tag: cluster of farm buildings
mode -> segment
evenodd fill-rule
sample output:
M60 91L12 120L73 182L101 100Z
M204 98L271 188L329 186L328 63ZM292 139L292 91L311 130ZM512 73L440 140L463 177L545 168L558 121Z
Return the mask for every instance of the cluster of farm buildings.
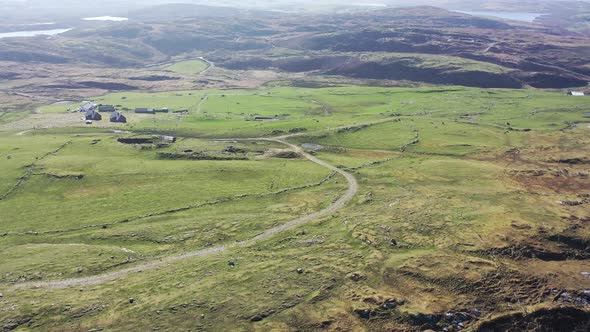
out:
M85 113L85 120L90 123L93 121L98 121L102 120L102 113L110 113L110 122L123 123L127 123L127 119L121 112L117 110L115 106L98 104L90 102L86 102L76 110L76 112ZM157 109L151 108L135 108L134 113L139 114L146 114L169 113L180 114L184 115L190 112L187 110L180 110L171 112L168 108ZM257 116L253 119L254 121L267 122L278 121L282 119L276 115L271 117Z
M87 102L81 106L76 112L85 113L85 121L98 121L102 120L102 113L110 113L110 122L122 123L126 123L127 119L121 112L117 110L115 106L110 105L106 105L96 104L91 102ZM140 114L145 114L168 113L170 112L168 108L157 109L149 108L136 108L133 113ZM174 111L173 113L182 114L187 114L189 110L182 110L178 111Z

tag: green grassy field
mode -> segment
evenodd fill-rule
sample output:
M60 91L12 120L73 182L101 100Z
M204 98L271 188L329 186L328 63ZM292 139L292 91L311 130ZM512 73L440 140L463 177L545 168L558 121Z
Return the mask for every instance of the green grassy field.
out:
M210 90L155 93L119 93L96 97L94 101L130 109L141 107L189 109L189 115L160 114L135 117L116 134L109 129L76 126L39 129L17 136L17 130L3 129L0 135L0 247L0 326L5 330L63 331L163 329L220 331L421 330L428 328L439 330L452 324L442 318L426 326L419 314L443 317L446 313L477 309L482 315L466 323L472 328L494 316L519 310L525 312L556 305L551 289L580 292L588 282L580 272L590 270L588 259L579 259L586 251L550 238L571 238L571 244L588 242L587 205L559 204L560 200L582 201L590 188L590 172L587 163L590 124L583 114L589 111L587 100L552 92L525 90L487 90L457 87L417 88L382 88L348 87L313 89L283 87L253 90ZM96 284L54 289L14 289L30 281L50 281L98 275L201 249L247 241L269 229L330 206L347 188L346 180L303 158L277 158L287 146L269 141L218 141L211 138L287 136L290 143L321 145L313 156L352 173L360 186L353 200L340 210L246 247L234 247L220 253L177 260ZM152 138L153 143L121 144L117 138ZM176 143L162 143L157 136L162 133L178 135ZM405 301L392 309L382 309L390 298ZM272 122L252 121L257 116L280 118ZM378 312L368 320L362 317L362 310ZM540 253L552 253L542 260L526 252ZM581 163L562 162L577 157Z
M0 275L5 276L4 272L23 276L32 269L48 275L67 275L80 266L95 272L109 267L110 253L127 248L141 252L129 256L155 255L190 247L199 248L206 244L248 239L265 228L308 211L312 211L325 202L325 198L319 197L315 202L313 190L324 196L317 188L311 190L300 187L319 184L331 173L321 167L304 160L289 160L263 156L266 150L279 148L276 143L258 142L234 144L187 139L180 140L173 147L143 150L135 146L118 143L115 136L86 137L43 135L19 137L13 135L3 137L0 151L2 167L5 171L1 177L2 193L10 192L0 203L2 212L0 233L9 234L2 246L17 257L24 254L29 258L26 263L19 261L21 271L6 261L0 264ZM221 156L228 146L245 151L240 160L168 160L157 156L167 153L181 153L188 150L204 152L209 156ZM38 269L38 262L46 262L47 248L59 248L63 264L46 269ZM101 263L98 256L84 264L81 257L104 255ZM63 150L40 157L66 143ZM338 184L323 184L323 190L330 188ZM192 208L178 212L168 211L185 207ZM306 192L306 198L298 197L298 191ZM293 193L275 194L292 188ZM16 180L24 176L25 180L20 183ZM16 190L8 192L16 184Z
M406 124L412 127L411 121L418 121L418 125L438 121L440 132L445 125L454 133L456 128L476 125L491 135L498 134L489 132L495 128L513 131L528 129L551 130L565 128L569 123L584 120L584 113L590 111L585 99L570 98L560 93L528 90L480 89L456 87L411 89L405 88L383 88L349 87L313 89L280 87L256 90L207 90L154 93L128 92L111 94L93 99L98 103L114 105L125 113L138 107L159 108L167 107L172 111L185 109L190 111L188 115L164 114L136 116L130 113L129 129L156 132L174 132L191 137L242 137L265 136L302 128L308 131L319 131L341 126L349 126L401 116ZM278 117L279 121L266 122L252 121L257 117ZM50 112L61 106L52 106L40 110ZM449 124L450 121L472 124ZM508 137L517 135L511 132Z
M202 60L190 60L188 61L184 61L178 62L168 66L163 67L162 69L182 74L190 75L199 73L203 71L209 67L208 63Z

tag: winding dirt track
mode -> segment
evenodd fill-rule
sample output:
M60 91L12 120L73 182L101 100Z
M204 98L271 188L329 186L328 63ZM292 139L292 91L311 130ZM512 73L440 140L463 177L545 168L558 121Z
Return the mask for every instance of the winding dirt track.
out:
M324 217L336 212L342 208L355 196L358 191L358 184L355 177L351 174L311 155L303 151L303 149L280 138L251 138L247 139L226 139L223 141L270 141L279 143L287 146L307 159L315 163L341 175L345 178L348 184L347 190L339 199L332 203L327 207L317 212L297 218L286 223L272 228L248 240L233 244L222 245L176 255L163 258L128 268L94 276L61 280L41 282L31 282L14 285L12 290L23 289L46 288L63 288L95 285L118 279L128 274L138 272L160 268L170 263L184 259L194 257L201 257L224 252L232 248L250 246L267 239L273 236L307 223L316 219Z

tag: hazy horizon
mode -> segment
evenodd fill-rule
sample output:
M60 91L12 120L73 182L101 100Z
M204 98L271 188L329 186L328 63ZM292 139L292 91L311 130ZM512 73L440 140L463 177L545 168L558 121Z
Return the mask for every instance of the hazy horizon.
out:
M388 7L405 7L425 5L435 6L450 10L471 11L499 11L533 13L549 13L554 2L561 2L569 0L518 0L477 1L473 0L321 0L317 1L307 0L248 0L244 1L232 0L217 0L213 1L193 0L149 0L145 1L131 0L118 1L114 0L106 0L95 3L70 0L61 1L35 0L0 0L3 10L0 14L0 26L16 26L26 24L35 24L49 22L55 22L67 25L84 17L109 16L120 16L127 17L131 12L158 5L173 4L191 4L209 6L220 6L247 9L298 12L323 12L332 13L340 10L344 11L370 9L376 9ZM581 0L571 2L583 3ZM590 0L583 0L587 4Z

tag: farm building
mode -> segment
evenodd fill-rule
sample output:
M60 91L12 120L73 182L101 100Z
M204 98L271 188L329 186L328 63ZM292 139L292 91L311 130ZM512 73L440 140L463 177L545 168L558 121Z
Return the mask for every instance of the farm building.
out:
M146 108L136 108L135 111L135 113L140 114L154 114L157 113L153 110L155 109Z
M178 114L185 115L189 113L189 111L187 110L180 110L176 111L173 111L174 114Z
M116 108L114 106L110 105L99 105L98 107L98 111L101 112L115 112L116 110Z
M581 91L570 91L569 90L568 95L573 96L585 96L585 93Z
M153 110L157 113L168 113L169 111L169 109L167 108L164 108L160 109L155 109Z
M85 119L88 120L93 120L95 121L102 120L102 116L95 110L91 110L87 112L86 113Z
M113 112L110 117L110 122L123 123L127 123L126 117L123 114L119 112Z
M97 109L98 105L94 103L90 102L83 104L78 110L78 112L88 113L89 111L93 111Z
M161 136L160 139L165 142L171 143L175 143L176 141L176 137L172 136Z

